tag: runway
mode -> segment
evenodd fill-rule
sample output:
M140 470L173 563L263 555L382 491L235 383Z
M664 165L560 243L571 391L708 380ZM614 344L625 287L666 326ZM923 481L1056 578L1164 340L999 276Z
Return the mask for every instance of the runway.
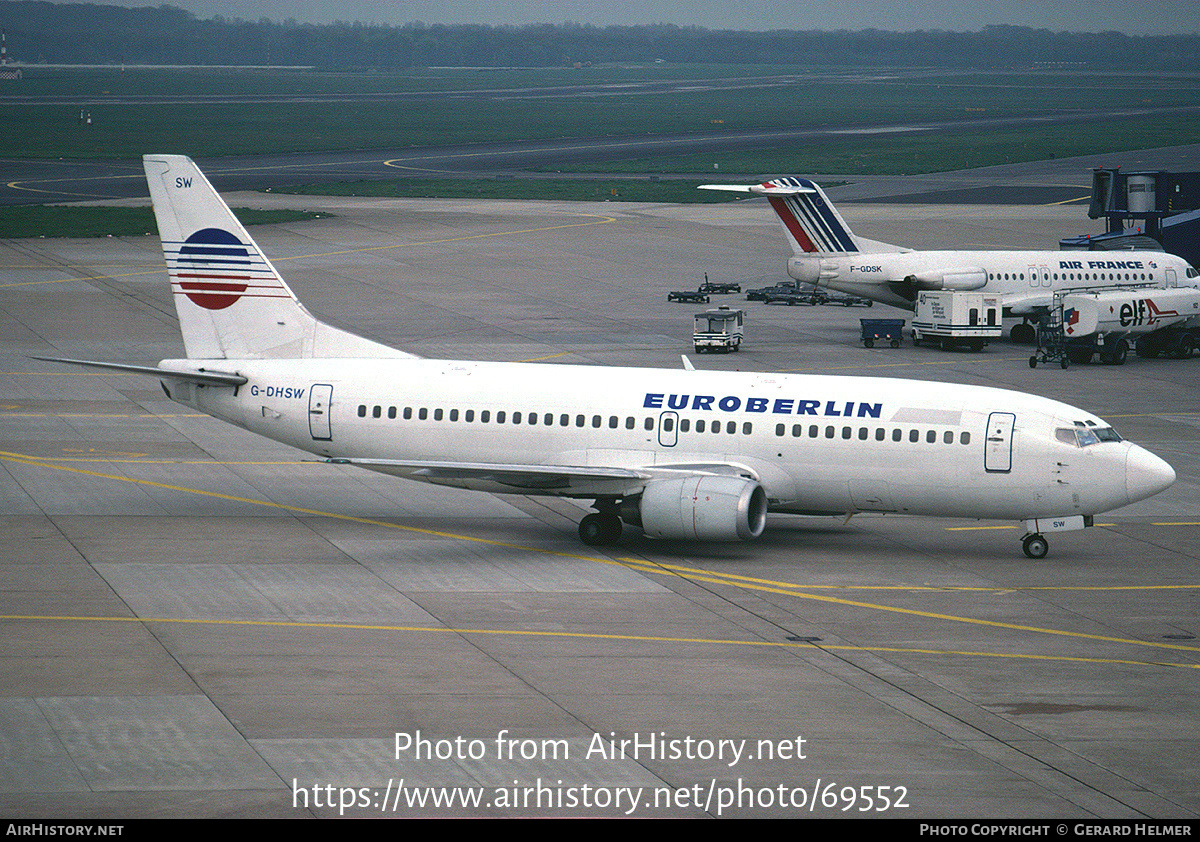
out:
M196 160L218 191L263 191L300 185L363 180L389 181L407 178L563 178L563 173L526 171L560 165L569 177L610 181L627 178L650 179L647 175L571 173L571 165L579 162L783 147L799 148L807 144L898 133L924 135L1045 123L1045 116L1024 120L982 120L969 125L960 123L889 126L831 126L818 129L774 129L625 136L585 137L513 142L222 157ZM825 184L849 182L837 197L844 201L877 201L905 204L1047 204L1088 198L1091 186L1090 168L1120 166L1126 171L1192 171L1200 144L1173 147L991 166L913 176L869 176L826 173L819 178ZM0 159L0 205L141 199L148 197L140 160ZM751 180L794 173L721 173L719 180ZM1111 119L1114 115L1108 112L1052 116L1055 121ZM709 178L693 172L653 178Z
M41 354L151 364L182 352L158 239L0 241L0 675L0 814L12 818L396 816L594 816L1195 819L1200 812L1197 591L1200 587L1200 360L1131 360L1124 366L1027 367L1028 349L1000 341L980 353L860 346L858 317L908 314L887 309L792 308L721 298L749 313L743 352L694 359L696 366L915 378L1019 388L1088 408L1173 464L1180 480L1163 495L1097 518L1096 528L1053 536L1046 561L1024 558L1018 524L878 516L831 519L773 516L760 541L716 546L654 543L634 530L603 552L576 539L580 505L564 500L457 492L304 460L303 455L172 404L151 377L81 371L28 359ZM251 230L309 310L421 356L677 368L689 351L693 306L666 302L666 293L710 279L763 287L784 277L785 242L765 202L705 206L340 199L228 195L229 203L329 210L331 218ZM1079 207L875 203L842 209L859 235L910 246L1055 248L1060 237L1098 228ZM830 190L831 199L866 197L852 186Z

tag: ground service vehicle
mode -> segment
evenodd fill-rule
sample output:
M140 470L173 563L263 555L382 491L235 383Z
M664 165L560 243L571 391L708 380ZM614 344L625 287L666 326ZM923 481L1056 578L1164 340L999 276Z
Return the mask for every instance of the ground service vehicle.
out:
M744 322L744 311L731 309L724 304L715 309L696 314L694 318L694 333L693 337L695 352L700 353L711 351L738 351L743 340Z

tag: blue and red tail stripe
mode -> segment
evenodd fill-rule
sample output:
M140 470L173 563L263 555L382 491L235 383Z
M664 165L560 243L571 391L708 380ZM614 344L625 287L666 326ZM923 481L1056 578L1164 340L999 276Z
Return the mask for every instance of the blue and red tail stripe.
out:
M271 265L252 244L244 244L230 232L214 228L207 228L193 234L184 242L163 242L163 250L174 293L185 296L199 306L211 310L221 310L233 305L241 298L292 298L291 294Z
M802 192L767 195L770 203L786 229L803 251L811 253L857 253L859 249L851 233L814 183L806 179L787 177L764 183L765 188L799 188Z

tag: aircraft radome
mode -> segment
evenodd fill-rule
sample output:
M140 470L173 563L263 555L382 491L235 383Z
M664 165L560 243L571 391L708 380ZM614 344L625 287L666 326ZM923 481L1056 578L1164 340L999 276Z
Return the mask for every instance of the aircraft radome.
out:
M1025 318L1011 330L1014 341L1034 342L1035 330L1030 321L1046 312L1057 289L1150 283L1165 288L1200 285L1200 273L1180 257L1160 251L1103 252L1023 251L918 251L862 238L854 234L818 184L804 178L786 177L755 185L704 185L700 188L765 195L779 219L794 255L786 261L789 276L798 281L821 285L905 309L913 309L917 294L923 290L971 290L1002 294L1004 313Z
M183 156L147 155L144 162L187 355L151 366L54 360L155 375L171 399L249 430L327 459L409 479L490 492L592 499L596 511L582 518L578 533L589 544L613 544L627 522L654 538L727 541L756 538L765 530L768 512L839 515L867 512L1024 521L1026 555L1042 558L1049 548L1043 532L1083 528L1095 515L1156 494L1172 484L1176 474L1165 461L1118 436L1111 426L1087 411L1037 396L999 389L896 379L422 359L320 322L305 309L193 162Z

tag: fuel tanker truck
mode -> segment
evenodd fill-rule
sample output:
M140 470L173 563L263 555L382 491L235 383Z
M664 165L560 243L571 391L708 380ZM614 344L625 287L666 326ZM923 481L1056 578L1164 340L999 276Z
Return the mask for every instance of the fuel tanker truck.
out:
M1061 296L1062 328L1066 353L1072 363L1088 363L1097 353L1102 363L1119 365L1124 363L1129 350L1135 346L1138 356L1188 358L1200 345L1200 288L1123 287L1065 291Z

